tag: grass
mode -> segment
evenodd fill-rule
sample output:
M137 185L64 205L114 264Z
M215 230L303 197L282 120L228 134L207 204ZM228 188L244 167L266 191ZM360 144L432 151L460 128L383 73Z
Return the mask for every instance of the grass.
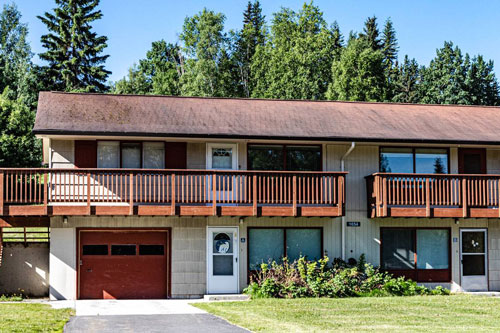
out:
M269 332L354 331L404 331L409 332L440 331L500 331L500 298L464 295L447 296L382 297L331 299L258 299L247 302L199 303L193 305L226 319L230 322L256 332Z
M20 304L0 304L0 332L62 332L65 324L74 313L73 309L53 309L47 304L22 303Z
M26 235L28 242L49 242L48 227L27 227L26 230L27 234ZM24 242L24 228L20 227L11 227L9 228L3 228L3 242Z

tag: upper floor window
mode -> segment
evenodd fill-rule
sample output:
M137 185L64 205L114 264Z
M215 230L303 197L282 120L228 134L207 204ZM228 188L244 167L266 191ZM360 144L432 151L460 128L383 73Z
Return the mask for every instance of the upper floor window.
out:
M427 173L444 174L448 173L449 158L448 149L436 148L410 148L388 147L380 147L380 172L397 173Z
M261 145L253 144L248 146L248 170L276 170L299 171L321 171L322 167L321 150L321 146L317 145L311 146L289 145Z
M139 168L156 169L161 169L165 168L165 146L163 142L130 142L108 141L99 141L97 144L97 168L128 168L135 169Z

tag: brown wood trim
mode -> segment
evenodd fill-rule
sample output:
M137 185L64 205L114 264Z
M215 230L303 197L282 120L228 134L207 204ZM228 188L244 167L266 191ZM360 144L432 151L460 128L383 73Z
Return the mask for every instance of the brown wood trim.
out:
M46 215L47 213L45 206L41 205L6 205L4 209L4 215L9 216L37 216Z
M166 249L169 253L166 255L167 261L167 293L166 297L171 299L172 283L171 284L172 276L172 227L134 228L127 228L123 227L119 228L111 228L107 227L103 228L98 228L80 227L76 229L76 256L77 262L76 291L76 299L80 299L80 233L81 231L108 232L116 231L127 232L127 231L132 232L167 232L167 245Z
M335 217L342 216L342 214L341 210L337 207L301 207L299 208L300 214L300 216L315 217Z
M213 214L213 207L211 206L179 206L179 215L196 216L212 216Z
M90 215L90 210L88 206L50 206L49 213L50 214L55 216L68 215Z
M129 211L130 211L128 204L127 206L93 206L93 213L96 215L129 215Z
M172 215L172 207L169 205L161 206L143 205L139 205L137 208L137 213L140 217L141 215L152 216L167 216Z
M261 208L261 216L294 216L294 214L293 207L274 207L264 206L262 207Z
M221 216L252 216L253 214L253 207L251 206L224 206L220 207L220 212Z

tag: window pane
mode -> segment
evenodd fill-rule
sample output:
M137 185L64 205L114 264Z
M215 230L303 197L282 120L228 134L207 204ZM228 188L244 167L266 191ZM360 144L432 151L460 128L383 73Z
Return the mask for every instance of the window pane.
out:
M249 170L283 170L284 166L283 155L283 146L279 145L248 145L248 166Z
M380 148L380 172L397 173L413 173L413 154L411 148Z
M232 148L212 148L212 168L215 169L232 169L232 155L233 153Z
M230 233L220 232L222 233L214 233L213 236L213 253L226 254L234 253L233 252L233 245L232 234Z
M139 245L139 255L164 255L164 245Z
M290 262L292 262L303 256L307 257L308 260L316 260L320 259L322 255L321 242L321 229L287 229L286 234L287 256Z
M121 151L122 155L122 167L125 168L134 168L136 169L141 167L141 147L140 143L124 143L123 142Z
M232 276L233 274L233 256L231 255L214 255L213 258L213 275L216 276Z
M85 255L108 255L108 246L106 245L83 245L82 254Z
M448 173L448 154L446 149L415 149L415 155L416 173L429 173L444 174Z
M119 142L109 141L99 141L97 149L97 168L120 168Z
M147 169L165 169L165 147L163 142L144 142L143 145L143 167Z
M111 255L136 255L136 245L111 245Z
M414 269L415 263L414 251L415 247L414 240L415 231L411 229L381 229L382 247L382 260L381 267L384 269L403 270L410 269Z
M260 263L268 263L272 261L281 262L281 260L284 255L284 229L249 229L248 232L249 267L250 270L256 270L260 269Z
M423 229L419 229L417 232L417 269L449 269L449 230Z
M465 276L478 275L485 275L485 255L463 255L462 259L463 267L463 275Z
M462 253L485 253L485 233L482 231L462 231Z
M286 169L290 171L321 171L321 146L286 146Z

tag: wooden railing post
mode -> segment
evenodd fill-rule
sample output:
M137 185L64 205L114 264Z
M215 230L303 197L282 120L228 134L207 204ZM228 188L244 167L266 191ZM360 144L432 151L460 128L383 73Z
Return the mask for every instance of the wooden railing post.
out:
M90 215L91 213L91 176L90 172L88 172L87 175L87 214Z
M383 215L385 218L388 214L388 210L387 193L388 189L387 188L387 178L385 177L384 176L382 185L383 199L382 197L383 203Z
M498 204L498 213L500 218L500 179L498 179L497 182L498 183L497 186Z
M213 208L212 215L215 216L217 215L217 203L216 192L217 194L216 187L216 173L213 173L212 178L212 188L213 204Z
M0 216L3 215L4 211L4 172L2 171L0 171ZM0 232L1 234L1 230L0 228ZM1 244L0 242L0 246L1 248Z
M47 174L48 173L44 172L43 177L44 184L43 187L43 193L44 197L43 202L45 214L49 213L48 212L48 179Z
M297 179L296 175L294 175L292 181L293 181L292 192L292 202L293 212L293 216L297 216Z
M171 176L171 211L170 215L172 215L172 216L176 214L176 176L174 172Z
M129 175L129 215L133 215L134 213L134 192L133 190L134 176L132 172Z
M380 217L381 215L381 204L380 181L380 177L379 175L375 175L373 183L373 189L375 197L375 213L376 217Z
M462 215L464 218L467 217L468 204L467 203L467 179L464 177L462 180Z
M344 193L344 177L345 176L342 175L338 176L338 196L337 194L338 202L338 215L341 216L343 215L343 211Z
M252 180L252 193L253 199L252 198L253 207L253 211L252 209L253 216L257 216L257 175L254 174Z
M430 196L430 180L427 176L426 178L426 186L425 190L426 200L426 217L430 217L431 213Z

